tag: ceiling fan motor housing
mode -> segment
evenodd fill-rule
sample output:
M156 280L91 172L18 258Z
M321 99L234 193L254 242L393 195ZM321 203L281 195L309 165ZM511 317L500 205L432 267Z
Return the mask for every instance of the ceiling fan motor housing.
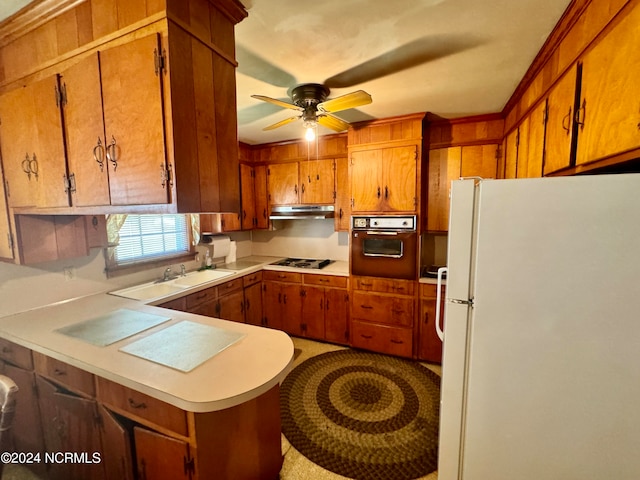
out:
M306 126L309 126L317 122L317 105L325 101L331 91L328 88L320 84L303 84L294 88L291 93L292 102L296 105L304 109L302 115L302 119Z

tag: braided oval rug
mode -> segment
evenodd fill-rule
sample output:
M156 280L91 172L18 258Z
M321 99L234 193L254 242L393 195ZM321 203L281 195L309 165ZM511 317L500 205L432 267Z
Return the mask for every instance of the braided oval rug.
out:
M439 421L440 378L437 374L415 362L379 354L349 350L343 350L322 354L308 359L292 370L281 385L282 431L293 447L310 460L324 468L340 475L355 479L415 479L433 472L437 467L438 427Z

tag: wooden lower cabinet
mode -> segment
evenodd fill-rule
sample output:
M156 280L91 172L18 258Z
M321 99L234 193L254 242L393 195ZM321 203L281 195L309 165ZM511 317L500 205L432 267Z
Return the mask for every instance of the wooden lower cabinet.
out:
M245 316L245 322L253 325L262 326L263 322L262 293L262 281L248 286L244 288Z
M131 437L128 430L123 424L123 420L99 403L100 422L102 433L103 456L102 460L104 465L106 477L108 479L134 480L134 473L132 449Z
M430 284L421 284L420 305L420 313L418 331L418 359L436 363L442 363L442 342L436 333L435 324L438 320L436 317L437 286ZM442 318L444 310L444 293L445 287L442 287L440 318Z
M416 282L411 281L368 277L352 277L353 286L350 317L351 321L351 346L388 354L409 357L414 357L413 340L416 297Z
M106 479L102 457L103 453L97 403L95 399L78 396L42 377L37 374L36 379L46 455L54 455L53 460L45 462L47 467L47 476L51 479ZM70 453L80 456L74 461L67 461L64 455Z
M329 342L348 345L349 341L349 294L347 289L327 288L325 291L325 318L324 339Z
M142 480L190 480L194 472L194 462L189 451L189 446L187 442L140 427L135 426L134 431L134 439L136 458L136 466L138 478Z

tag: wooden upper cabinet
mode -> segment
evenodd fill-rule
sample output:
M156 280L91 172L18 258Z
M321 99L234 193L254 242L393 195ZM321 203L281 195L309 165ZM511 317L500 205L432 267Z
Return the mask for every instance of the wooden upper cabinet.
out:
M69 196L65 185L66 168L58 92L59 88L57 75L52 75L41 80L0 96L0 137L7 192L8 204L12 207L62 207L69 206Z
M169 202L169 181L167 171L165 148L162 85L162 72L156 68L158 61L154 55L162 51L159 34L154 34L100 52L100 65L102 76L102 95L106 136L105 143L105 155L111 166L109 177L112 205L160 204Z
M464 146L461 150L461 154L460 177L479 177L485 179L495 179L497 176L497 165L499 149L499 144L482 145Z
M550 92L547 101L547 114L545 152L544 159L543 174L546 175L570 166L572 162L572 144L574 136L575 95L576 91L576 66L574 65L558 82Z
M517 172L518 149L519 139L519 129L517 128L507 134L505 143L504 168L504 179L511 179L516 178Z
M637 149L640 145L640 66L640 28L640 8L632 8L607 35L583 56L582 67L581 95L576 118L579 124L576 164L580 165L630 150Z
M257 222L255 200L255 171L250 165L244 164L240 164L240 171L241 197L242 212L241 213L241 225L243 230L249 230L256 227L255 226Z
M350 161L351 201L353 212L414 212L417 208L417 149L416 145L410 145L352 152Z
M348 158L337 158L335 162L336 166L335 191L336 191L335 208L335 218L334 222L336 231L349 231L350 225L350 214L351 210L350 203L349 180L348 167Z
M265 229L269 227L268 195L267 184L267 167L264 165L261 165L253 167L254 175L254 192L255 198L256 228Z
M335 180L335 163L333 159L324 159L322 160L309 160L299 162L300 203L305 204L334 204Z
M4 182L0 186L0 259L5 259L10 260L14 259L14 252L13 247L14 243L14 239L8 213L5 193Z
M61 72L61 83L66 94L66 100L63 109L69 171L74 175L75 189L72 193L73 204L79 206L110 205L109 182L109 171L113 169L106 157L106 144L103 116L100 70L97 52Z
M268 164L268 184L269 200L271 205L320 204L333 204L335 187L335 168L333 159L322 159L320 160L308 160L304 161L273 164Z
M536 106L521 125L526 128L521 129L520 146L518 153L518 178L534 178L542 176L542 167L544 154L546 115L546 100Z
M427 200L427 231L433 231L440 232L448 230L449 215L449 196L451 181L459 179L462 159L462 146L429 150L428 171Z
M290 205L299 203L298 164L297 162L290 163L270 164L267 171L269 199L271 205Z

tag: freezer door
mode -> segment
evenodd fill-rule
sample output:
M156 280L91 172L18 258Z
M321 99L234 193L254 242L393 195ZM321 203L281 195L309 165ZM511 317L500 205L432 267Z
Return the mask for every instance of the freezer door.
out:
M613 479L634 480L640 477L640 409L637 404L640 397L640 324L636 300L640 297L640 195L640 174L628 174L482 182L479 188L473 286L475 298L469 329L463 413L461 460L461 480ZM448 372L445 365L443 382L446 386Z

